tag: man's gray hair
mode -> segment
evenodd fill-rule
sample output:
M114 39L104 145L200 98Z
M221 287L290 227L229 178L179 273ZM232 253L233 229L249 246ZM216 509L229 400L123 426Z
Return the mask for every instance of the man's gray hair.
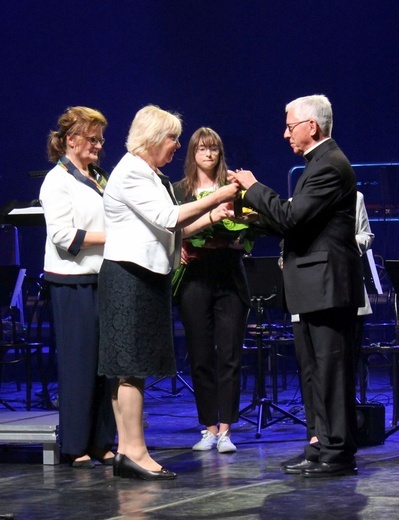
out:
M287 104L285 108L286 112L294 108L299 118L303 120L310 119L314 119L317 123L322 134L327 137L331 137L333 121L332 110L331 103L325 95L319 95L312 95L298 98Z

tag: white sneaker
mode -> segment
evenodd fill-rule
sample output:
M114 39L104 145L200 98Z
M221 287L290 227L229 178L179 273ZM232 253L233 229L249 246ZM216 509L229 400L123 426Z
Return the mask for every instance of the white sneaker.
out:
M217 449L219 453L228 453L235 452L237 451L237 447L233 444L229 436L228 435L228 431L225 432L221 433L220 433L216 436L218 437L217 444Z
M210 450L216 445L218 441L217 437L208 430L203 430L201 431L202 437L203 438L192 447L192 450L197 451L205 451Z

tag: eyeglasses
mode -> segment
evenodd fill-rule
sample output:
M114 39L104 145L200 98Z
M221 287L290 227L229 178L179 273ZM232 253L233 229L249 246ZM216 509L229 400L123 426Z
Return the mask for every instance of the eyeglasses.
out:
M218 146L215 145L211 146L207 146L201 145L196 147L196 153L203 154L205 154L208 149L210 153L215 154L219 154L220 150Z
M105 141L105 139L103 138L98 138L94 136L85 136L85 139L93 145L95 145L99 144L102 146L104 145Z
M299 125L306 122L308 122L311 120L305 120L295 123L288 124L287 123L286 128L291 135L293 131L298 125Z
M180 136L175 134L170 134L166 137L170 137L169 138L177 143L179 143L179 140Z

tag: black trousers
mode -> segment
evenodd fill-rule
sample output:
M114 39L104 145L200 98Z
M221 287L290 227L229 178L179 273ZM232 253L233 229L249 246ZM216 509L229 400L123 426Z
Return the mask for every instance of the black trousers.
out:
M180 302L180 312L185 331L186 343L191 369L193 385L198 413L199 422L207 426L217 425L221 422L229 424L239 421L240 386L242 349L248 312L248 308L234 289L230 288L220 288L215 285L197 280L192 280L185 284L181 291Z
M308 445L305 450L306 457L310 460L318 460L322 462L342 462L352 460L356 450L355 440L356 428L356 403L355 368L356 350L355 346L356 308L341 308L300 315L300 322L293 325L296 353L301 377L302 395L304 401L309 437L316 435L319 442L315 445Z
M99 329L97 284L75 285L62 285L50 283L57 352L58 371L60 442L62 453L79 456L85 454L91 445L103 449L110 449L115 440L116 428L111 399L111 380L97 375L98 363Z

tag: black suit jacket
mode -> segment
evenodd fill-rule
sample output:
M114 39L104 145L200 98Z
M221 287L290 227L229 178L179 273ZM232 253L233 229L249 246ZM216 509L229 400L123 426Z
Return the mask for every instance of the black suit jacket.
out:
M328 139L306 155L307 165L298 181L291 201L282 198L268 186L257 183L246 192L245 199L249 205L264 215L269 222L271 230L284 238L284 261L283 276L287 309L292 314L300 314L338 307L361 307L364 303L362 266L355 238L356 178L349 161L333 139Z

